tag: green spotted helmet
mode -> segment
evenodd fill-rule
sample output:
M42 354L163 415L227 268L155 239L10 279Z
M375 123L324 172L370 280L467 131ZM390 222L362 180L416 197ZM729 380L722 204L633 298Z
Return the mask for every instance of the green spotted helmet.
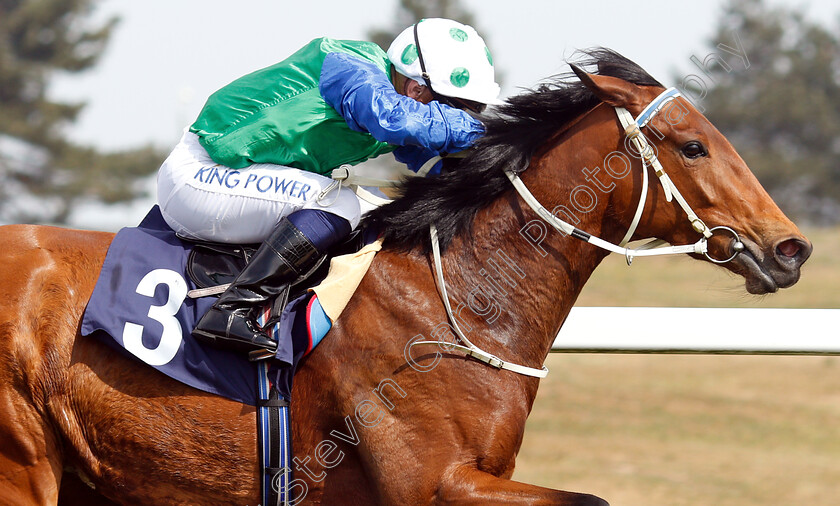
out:
M492 56L484 41L472 27L448 19L433 18L425 19L406 29L394 40L387 52L388 57L398 72L430 88L436 99L446 102L445 97L453 97L490 105L503 103L498 99L500 88L495 80Z

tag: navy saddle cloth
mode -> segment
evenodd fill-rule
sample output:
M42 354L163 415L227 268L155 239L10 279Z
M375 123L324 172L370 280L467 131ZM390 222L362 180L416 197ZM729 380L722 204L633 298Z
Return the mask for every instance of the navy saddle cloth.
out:
M190 335L194 325L215 301L215 297L189 298L186 293L198 287L188 274L188 257L196 245L179 239L162 218L159 208L155 205L137 228L125 228L118 232L110 246L98 280L82 320L81 335L97 338L125 354L142 361L166 375L198 389L255 406L258 399L255 390L258 366L243 354L202 345ZM274 325L273 334L278 337L278 349L271 367L272 384L286 399L290 399L292 379L295 368L310 346L304 313L311 294L304 293L288 304Z

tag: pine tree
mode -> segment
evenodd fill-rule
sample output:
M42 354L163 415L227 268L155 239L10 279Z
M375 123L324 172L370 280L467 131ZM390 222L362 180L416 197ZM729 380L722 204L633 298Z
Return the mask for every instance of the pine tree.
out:
M749 60L750 68L735 72L727 72L718 65L713 66L713 76L716 82L703 103L707 116L730 140L783 210L794 217L822 223L837 222L840 218L840 40L837 35L840 31L808 20L800 10L784 7L771 7L762 0L733 0L726 6L717 32L711 40L713 45L731 40L736 31Z
M118 20L111 19L98 26L91 26L88 19L93 11L95 0L0 0L0 174L4 183L0 188L0 221L16 221L65 223L76 201L85 198L97 198L105 202L117 202L136 197L139 191L133 183L137 177L151 173L159 164L162 155L150 147L123 153L102 154L91 148L74 145L65 136L67 128L75 119L85 104L60 102L49 99L47 92L50 79L56 72L74 73L89 69L97 62Z

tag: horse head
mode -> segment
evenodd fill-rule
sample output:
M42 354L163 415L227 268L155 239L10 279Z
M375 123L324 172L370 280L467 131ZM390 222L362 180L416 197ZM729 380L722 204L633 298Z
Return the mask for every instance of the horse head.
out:
M643 134L665 172L693 211L707 228L718 231L708 238L708 260L717 261L746 279L746 289L753 294L771 293L795 284L800 276L800 268L812 252L812 245L777 206L727 139L688 100L673 92L667 102L656 105L661 109L652 112ZM666 189L654 182L648 188L647 203L634 238L655 237L673 244L684 244L696 241L702 225L695 226L678 203L664 199ZM627 109L636 119L665 89L658 86L640 86L620 78L586 73L576 66L572 68L584 84L602 103L613 107ZM642 156L632 149L632 144L623 142L626 151L635 156L635 165L641 165ZM624 129L617 125L622 138Z
M583 64L597 66L597 73L588 73L573 65L574 75L545 83L534 90L512 97L485 120L486 134L464 159L449 160L439 178L412 178L402 186L402 198L369 214L366 222L382 229L387 248L429 250L429 225L436 225L444 250L452 242L459 243L458 264L464 267L483 260L478 252L502 243L533 280L542 279L546 288L517 295L536 307L533 293L552 293L555 313L565 315L588 277L610 250L631 257L680 251L723 266L746 279L746 290L759 295L794 285L813 246L775 204L725 137L687 100L674 89L668 90L633 62L610 50L598 49L588 53L591 59ZM653 237L673 246L654 250L627 249L626 242ZM554 235L546 223L563 232ZM602 248L583 244L568 235Z

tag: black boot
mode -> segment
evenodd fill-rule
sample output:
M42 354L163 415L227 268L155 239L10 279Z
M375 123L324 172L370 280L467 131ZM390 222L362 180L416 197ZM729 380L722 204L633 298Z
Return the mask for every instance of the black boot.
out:
M276 351L277 345L257 323L255 313L264 307L272 298L285 292L289 284L314 267L321 255L307 237L290 222L284 218L258 249L247 265L198 323L192 332L194 337L222 347L245 351L264 350Z

